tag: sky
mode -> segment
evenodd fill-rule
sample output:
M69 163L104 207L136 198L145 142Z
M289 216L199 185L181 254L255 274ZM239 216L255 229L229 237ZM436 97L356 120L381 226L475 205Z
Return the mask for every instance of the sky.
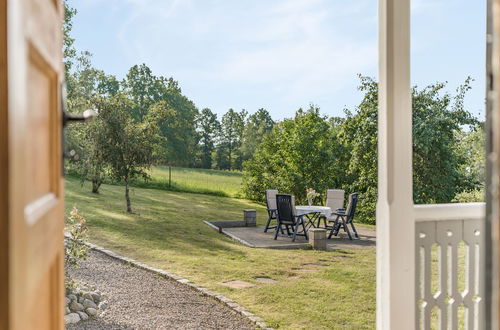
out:
M331 116L343 116L343 108L354 109L363 97L357 89L360 74L377 78L378 52L378 6L376 0L122 0L69 0L69 4L77 9L72 33L77 50L87 50L93 53L93 62L96 67L122 79L132 65L146 63L155 74L173 78L178 81L183 93L194 102L199 109L207 107L220 116L230 108L238 110L245 109L251 114L261 107L267 109L274 119L291 118L299 107L306 108L311 104L319 106L323 114ZM486 0L412 0L412 83L421 87L437 82L448 82L447 89L452 93L469 75L475 80L465 102L466 108L480 118L484 118Z

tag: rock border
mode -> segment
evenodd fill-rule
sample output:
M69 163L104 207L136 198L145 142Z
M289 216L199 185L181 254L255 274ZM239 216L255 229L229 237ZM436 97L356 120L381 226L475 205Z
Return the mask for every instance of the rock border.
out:
M147 265L130 258L122 256L104 248L89 242L82 242L91 249L128 264L137 268L145 270L160 276L164 278L176 281L202 293L205 296L211 297L247 318L251 323L257 325L260 329L271 330L275 330L267 326L263 319L248 311L245 308L234 301L226 297L219 293L200 286L175 274ZM67 239L71 239L68 235L64 234Z

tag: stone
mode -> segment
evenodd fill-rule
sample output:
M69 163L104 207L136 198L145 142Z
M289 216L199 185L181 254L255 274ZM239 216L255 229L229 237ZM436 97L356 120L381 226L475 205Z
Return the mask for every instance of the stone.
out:
M78 296L78 302L80 303L84 303L82 302L86 299L82 296Z
M91 293L91 295L93 299L92 299L95 303L99 303L101 300L101 296L100 292L95 292Z
M256 210L250 209L245 209L244 212L244 218L245 226L248 227L255 227L256 225Z
M64 316L65 325L66 324L73 324L78 323L81 319L79 315L80 314L75 313L71 313Z
M305 273L312 273L318 271L315 269L294 269L295 271Z
M96 316L98 312L95 308L88 308L87 307L86 312L89 316Z
M83 302L83 306L86 308L92 308L97 309L97 305L91 300L89 299L85 299Z
M224 283L219 283L220 285L229 287L235 289L243 289L253 287L255 286L255 284L239 280L232 280L234 281L222 282Z
M82 311L79 311L77 312L81 319L83 321L87 320L89 317L86 313Z
M269 284L276 283L277 281L268 277L257 277L256 276L255 281L262 283Z
M101 302L100 302L98 306L98 307L100 310L104 310L108 308L108 302L109 301L105 300Z
M70 314L71 312L69 308L67 307L65 307L65 314Z
M93 302L93 297L91 293L87 292L88 293L84 293L82 297L85 299L92 300Z
M84 306L76 301L72 301L70 305L69 306L70 310L75 312L84 310Z
M67 297L65 297L65 306L70 305L68 304L72 301Z
M309 242L314 250L326 250L327 246L326 241L326 233L327 233L326 229L322 228L310 228L308 232L309 236Z
M73 294L69 294L67 297L70 301L74 301L77 300L77 296Z

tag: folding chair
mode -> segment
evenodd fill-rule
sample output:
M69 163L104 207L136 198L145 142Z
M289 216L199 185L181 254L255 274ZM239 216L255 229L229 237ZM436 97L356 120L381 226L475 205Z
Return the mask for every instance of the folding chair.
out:
M330 207L332 212L336 212L344 207L344 199L345 191L340 189L327 189L326 200L325 206ZM318 220L318 228L321 222L321 219L323 219L325 228L331 227L327 225L327 221L334 220L332 214L328 215L321 215Z
M267 230L276 228L276 226L270 226L272 220L277 220L277 212L276 195L278 194L278 190L271 189L267 189L269 190L266 190L266 202L267 206L268 218L264 231L265 232L269 231Z
M333 222L333 226L331 228L328 238L330 239L332 235L337 236L341 226L347 234L350 240L352 240L352 235L348 227L350 224L356 238L360 238L353 223L354 217L355 212L358 199L358 193L353 193L349 195L349 203L347 209L348 210L340 209L333 213L334 217L335 215L335 220L329 220L329 222Z
M290 233L289 229L291 228L293 231L292 241L295 241L297 235L303 236L308 240L307 232L304 221L303 216L296 216L294 207L293 196L289 195L281 194L276 194L277 208L277 223L274 240L276 240L278 236L280 231L283 233L283 227L284 225L289 235ZM298 233L299 226L303 227L302 228L302 233Z

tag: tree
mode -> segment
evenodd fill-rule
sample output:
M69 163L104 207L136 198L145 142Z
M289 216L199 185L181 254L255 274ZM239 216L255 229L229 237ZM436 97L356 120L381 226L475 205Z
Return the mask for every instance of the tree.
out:
M98 116L95 120L84 125L69 125L66 130L66 146L72 156L67 162L67 166L68 170L76 172L82 180L89 180L92 184L92 192L97 194L104 179L105 172L107 167L102 157L103 146L99 145L100 135L103 134L103 124ZM74 71L68 74L68 81L67 110L71 113L78 113L88 109L95 109L94 101L96 97L109 97L117 94L119 89L119 84L114 76L107 75L101 70L94 68L91 61L91 54L87 52L82 52L75 60Z
M120 93L114 96L105 98L100 98L96 101L96 105L100 119L103 124L104 131L98 144L103 146L102 152L104 161L109 164L111 176L117 180L125 184L125 196L127 208L127 212L132 212L132 208L129 191L129 185L135 178L139 177L148 178L146 170L150 168L154 160L154 152L157 133L156 123L149 121L142 123L135 122L130 115L130 110L135 105L122 94Z
M464 125L473 125L477 122L468 111L464 109L463 102L466 92L470 87L470 78L463 85L459 87L455 96L443 92L445 85L440 83L428 86L420 90L416 86L412 89L413 119L413 194L415 203L443 203L450 202L458 192L462 191L467 184L467 180L460 170L465 161L464 157L458 153L454 147L458 142L458 134ZM361 220L374 223L377 194L377 141L378 85L373 79L366 77L361 77L361 84L359 89L366 93L354 113L346 111L346 118L341 126L341 133L342 143L346 145L349 157L345 183L343 187L350 192L360 192L359 212Z
M63 53L65 69L66 78L71 71L73 63L73 59L75 58L77 54L76 50L73 45L75 40L71 36L72 26L73 28L72 21L73 17L75 16L77 12L75 8L70 7L67 2L67 0L64 0L64 9L65 17L64 15L63 34Z
M458 134L462 131L462 127L466 126L471 127L477 124L477 120L464 107L464 100L466 93L470 88L471 78L467 78L463 84L457 88L457 93L454 97L447 93L443 93L446 84L440 83L431 85L419 91L414 87L413 92L413 143L414 147L413 162L414 201L418 204L425 203L446 203L451 201L457 193L470 187L467 177L461 169L467 161L465 155L458 153L455 147L459 144Z
M312 187L320 192L328 188L343 188L348 193L359 192L358 217L361 221L374 223L377 197L377 169L378 85L373 79L361 76L360 90L365 93L363 99L353 112L346 110L346 118L324 118L319 115L319 110L313 107L306 112L298 111L294 119L287 119L279 123L267 134L251 159L245 165L244 189L248 198L263 201L265 189L275 188L295 195L299 201L303 200L306 188ZM481 180L484 163L481 159L484 152L480 150L482 133L474 134L478 122L464 107L464 98L471 85L468 78L454 96L443 91L445 84L434 84L422 89L414 87L412 91L413 105L413 165L414 203L448 203L458 196L462 199L477 198L477 190L465 197L462 192L477 188Z
M165 87L160 79L154 75L149 67L144 63L140 65L135 65L131 67L122 83L126 94L128 95L133 102L133 106L131 110L131 114L134 119L139 122L142 122L151 105L161 100L161 96L165 94Z
M332 187L339 187L342 181L341 173L337 172L338 160L333 153L342 153L338 148L343 147L337 143L337 139L332 129L332 125L326 117L320 115L319 108L312 106L306 111L299 109L293 119L286 119L274 125L273 129L263 137L262 143L258 146L253 158L247 161L244 166L245 176L243 182L244 189L246 196L251 199L263 201L265 189L275 189L295 195L298 202L305 202L307 188L313 188L320 192Z
M159 127L159 131L162 137L160 141L161 145L161 161L172 165L185 166L192 166L194 163L196 143L195 117L195 113L191 113L182 108L173 106L168 100L161 100L151 106L149 115L154 117Z
M245 124L242 137L241 150L242 157L243 161L250 159L253 155L255 151L262 141L263 137L273 128L274 122L271 117L268 111L262 108L256 112L249 116Z
M464 131L459 131L457 136L458 142L456 145L456 152L460 155L465 158L461 168L462 176L468 178L464 181L471 185L465 189L469 190L484 189L485 181L486 162L484 122L482 122L472 126L470 130Z
M215 139L216 135L220 128L220 124L217 119L217 116L210 109L206 108L201 111L201 112L197 119L197 127L199 138L199 146L200 150L199 161L200 167L205 168L211 168L212 164L212 154L215 149Z
M241 145L245 120L247 113L245 110L238 112L234 111L231 107L223 116L221 122L220 138L218 147L217 148L217 164L219 169L242 169L242 157L240 149Z

